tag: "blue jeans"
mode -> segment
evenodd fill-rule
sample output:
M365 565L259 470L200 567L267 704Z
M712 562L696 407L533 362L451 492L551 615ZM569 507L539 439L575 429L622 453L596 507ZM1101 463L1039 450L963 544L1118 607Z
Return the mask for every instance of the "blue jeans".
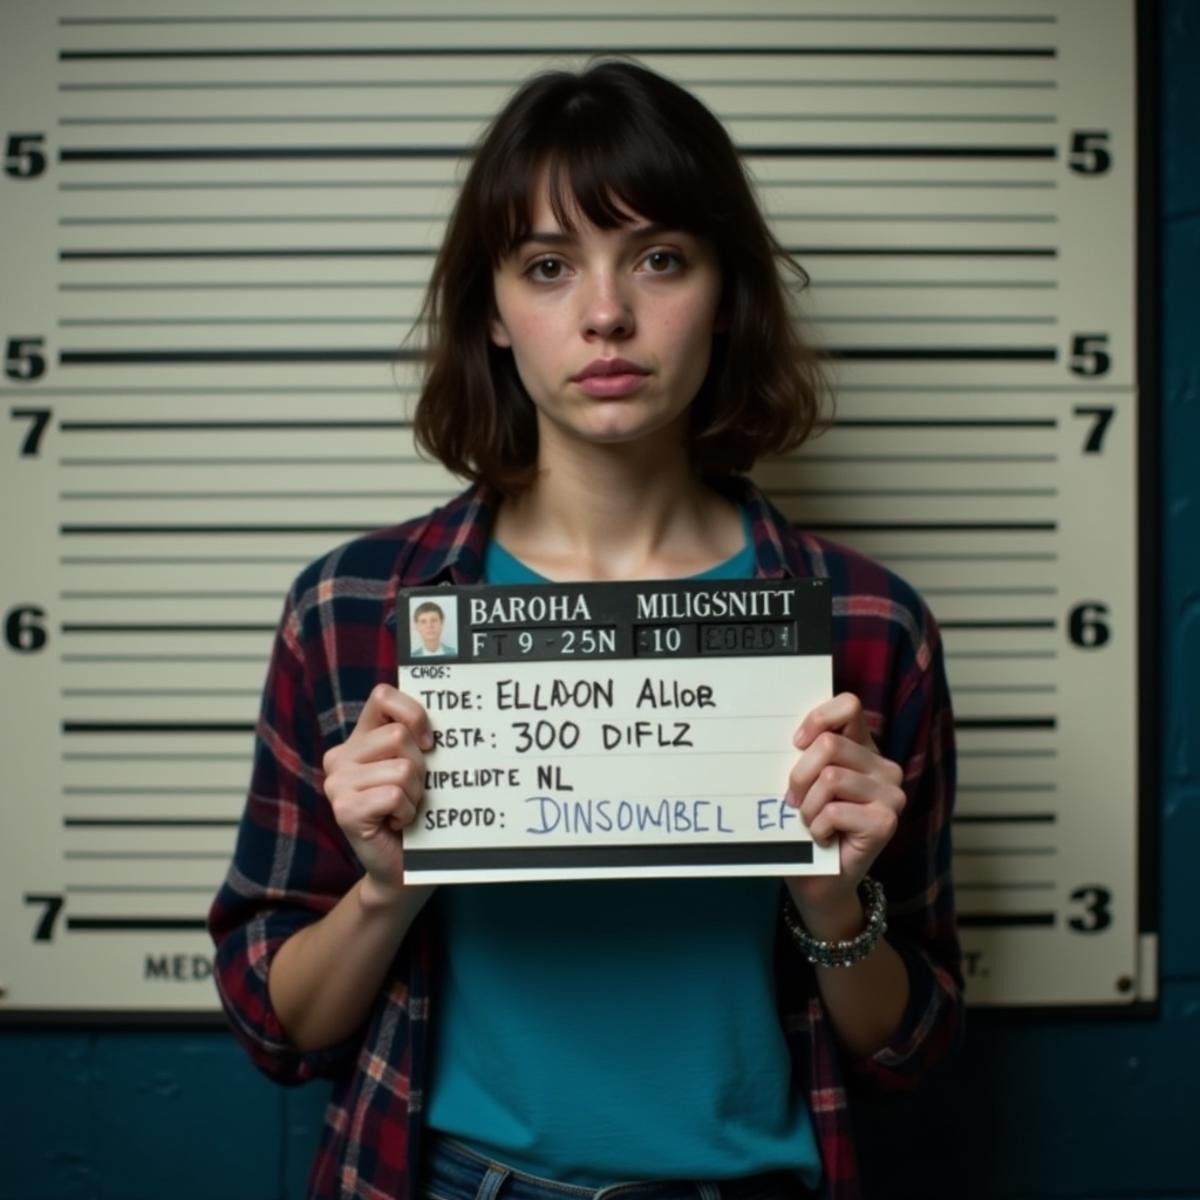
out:
M810 1194L794 1172L774 1171L730 1180L710 1181L631 1181L615 1183L599 1189L563 1183L535 1176L482 1156L456 1140L426 1129L423 1134L422 1171L416 1195L419 1200L609 1200L620 1196L632 1200L802 1200Z

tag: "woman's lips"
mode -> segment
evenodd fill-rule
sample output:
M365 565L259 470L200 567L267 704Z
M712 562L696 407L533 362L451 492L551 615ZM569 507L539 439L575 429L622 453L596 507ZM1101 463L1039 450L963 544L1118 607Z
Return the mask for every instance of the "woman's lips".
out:
M586 376L576 381L578 387L589 395L599 397L619 397L631 394L637 390L649 376L644 373L631 372L615 374L595 374Z

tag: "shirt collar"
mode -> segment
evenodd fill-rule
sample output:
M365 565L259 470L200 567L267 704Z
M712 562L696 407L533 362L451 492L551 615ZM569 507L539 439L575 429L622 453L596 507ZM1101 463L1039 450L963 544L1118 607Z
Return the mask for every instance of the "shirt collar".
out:
M421 586L443 583L459 585L478 583L483 579L484 556L501 496L488 484L476 483L452 499L448 504L430 514L411 540L408 552L399 569L402 586ZM808 577L813 575L799 540L794 535L790 524L752 481L741 475L711 481L715 488L748 511L754 544L755 576L761 578Z

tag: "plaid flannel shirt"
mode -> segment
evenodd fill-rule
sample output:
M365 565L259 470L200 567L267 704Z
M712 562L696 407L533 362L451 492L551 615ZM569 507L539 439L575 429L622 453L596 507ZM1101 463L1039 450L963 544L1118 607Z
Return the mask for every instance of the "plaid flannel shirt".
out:
M428 1083L429 1021L436 1018L437 934L428 905L408 931L364 1025L338 1045L304 1053L291 1043L271 1005L266 981L273 956L286 939L333 908L364 872L323 794L322 754L350 736L372 686L396 681L394 601L399 586L479 582L497 496L478 485L430 515L350 541L304 569L286 599L264 690L251 781L231 867L209 913L217 988L233 1031L261 1071L286 1086L325 1076L335 1081L308 1187L312 1200L410 1200L419 1159L424 1091ZM833 583L834 689L858 695L881 754L903 766L907 803L897 831L872 868L888 895L888 939L907 965L911 993L907 1009L891 1042L868 1059L855 1061L836 1041L810 968L779 921L776 955L779 1012L792 1057L793 1078L807 1096L822 1158L824 1196L848 1200L860 1192L846 1087L847 1078L886 1090L911 1088L961 1041L963 985L951 887L950 827L955 785L954 729L939 633L932 615L916 591L880 564L823 537L795 531L751 483L734 479L726 485L731 497L750 507L758 577L829 577Z

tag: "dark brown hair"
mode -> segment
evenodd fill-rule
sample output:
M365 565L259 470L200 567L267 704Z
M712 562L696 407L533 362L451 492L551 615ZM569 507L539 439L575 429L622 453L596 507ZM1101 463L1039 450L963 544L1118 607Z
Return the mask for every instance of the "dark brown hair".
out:
M456 474L514 493L529 484L537 471L537 416L517 373L511 351L490 342L490 320L494 316L493 271L530 231L532 189L541 171L547 168L552 209L567 233L574 204L599 229L612 230L627 222L629 213L713 240L719 257L726 332L715 334L709 370L692 405L689 446L693 464L701 475L718 476L746 470L761 456L793 450L817 425L824 383L815 352L805 344L789 311L781 266L805 286L808 277L770 232L727 131L710 111L689 92L638 63L604 58L579 73L557 70L532 77L511 97L482 138L453 209L418 320L426 326L425 378L413 423L417 444Z

